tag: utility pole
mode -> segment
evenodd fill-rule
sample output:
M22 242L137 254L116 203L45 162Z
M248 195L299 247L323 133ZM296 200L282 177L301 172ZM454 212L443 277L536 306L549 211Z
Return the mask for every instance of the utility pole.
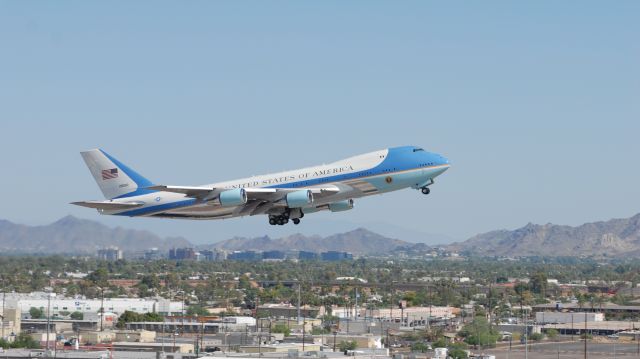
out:
M587 313L585 310L584 320L585 324L584 329L584 359L587 359Z
M523 302L521 302L521 307L523 318L524 330L524 334L525 354L525 359L528 359L528 326L527 319L525 316L525 312L523 304Z
M390 307L390 318L394 323L395 321L393 317L394 298L395 298L394 294L394 290L393 281L391 283L391 291L390 296L391 294Z
M2 295L3 293L2 302L2 315L1 317L2 321L0 322L1 332L0 338L4 340L5 334L5 327L4 323L5 319L5 305L6 287L5 280L6 279L2 278Z
M430 330L430 322L432 315L432 301L431 290L431 286L429 283L427 289L428 287L429 305L429 316L427 319L427 330L431 331ZM464 322L464 319L463 320Z
M101 314L100 319L100 332L104 331L103 330L103 326L104 310L104 287L100 287L101 291L101 306L100 310Z
M356 286L355 291L355 300L354 313L354 317L357 322L358 312L358 289Z
M298 289L297 308L297 322L299 326L302 323L301 318L301 285L299 281L298 282Z
M164 341L165 339L165 320L166 320L163 316L162 333L162 337L161 344L162 352L165 353ZM170 307L169 310L170 312Z
M50 342L50 310L51 292L48 292L47 295L48 302L47 307L47 322L46 341L47 341L46 348L47 356L49 356Z

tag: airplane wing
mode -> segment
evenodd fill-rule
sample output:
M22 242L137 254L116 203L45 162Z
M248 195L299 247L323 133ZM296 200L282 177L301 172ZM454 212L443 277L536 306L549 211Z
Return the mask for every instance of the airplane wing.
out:
M77 202L72 202L71 204L90 208L106 210L112 210L129 209L139 207L145 204L142 202L123 202L101 201L81 201Z
M341 191L337 186L326 186L324 187L280 188L269 188L249 187L244 189L247 194L248 199L255 200L276 201L281 199L288 193L303 190L310 190L314 196L321 196L335 194ZM226 190L222 188L187 186L157 185L155 186L147 187L147 189L184 194L188 197L199 199L212 199L220 193Z
M189 197L198 198L202 198L206 197L217 189L210 187L184 186L160 185L156 185L154 186L146 187L147 189L168 192L184 194Z

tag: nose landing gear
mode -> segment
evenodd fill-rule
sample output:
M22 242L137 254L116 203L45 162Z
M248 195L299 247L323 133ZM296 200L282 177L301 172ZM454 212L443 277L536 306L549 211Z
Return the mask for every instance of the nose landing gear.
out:
M422 189L421 187L421 191L424 195L428 195L430 193L430 189L427 187L423 187Z

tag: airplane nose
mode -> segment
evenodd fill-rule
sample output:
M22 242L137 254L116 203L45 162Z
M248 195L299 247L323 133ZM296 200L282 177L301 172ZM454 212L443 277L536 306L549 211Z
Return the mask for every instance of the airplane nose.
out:
M445 157L439 154L436 154L436 156L438 160L438 164L441 165L450 165L450 164L449 160Z

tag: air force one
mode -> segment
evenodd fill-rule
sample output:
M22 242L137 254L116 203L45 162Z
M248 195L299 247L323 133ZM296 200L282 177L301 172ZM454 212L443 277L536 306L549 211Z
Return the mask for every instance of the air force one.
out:
M242 216L267 215L270 225L283 225L291 221L298 225L303 215L325 210L336 212L351 210L354 205L354 199L408 188L420 190L424 194L429 194L434 179L450 167L449 162L445 157L413 146L404 146L385 149L356 156L324 165L200 186L157 185L102 150L98 149L80 152L107 201L74 201L72 204L97 209L100 214L139 217L198 219L223 219Z

